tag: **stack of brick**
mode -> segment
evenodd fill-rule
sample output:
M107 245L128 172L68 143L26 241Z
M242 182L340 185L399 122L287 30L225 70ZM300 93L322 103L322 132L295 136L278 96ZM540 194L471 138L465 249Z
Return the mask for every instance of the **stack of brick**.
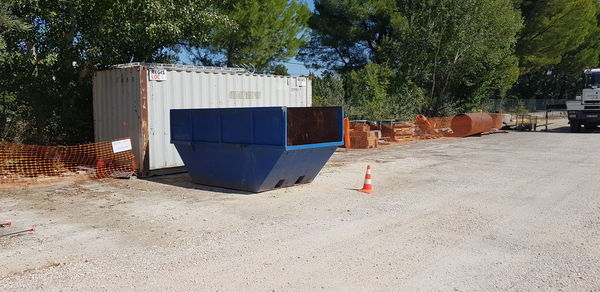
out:
M417 115L415 122L416 129L415 134L419 139L435 139L443 136L443 133L439 132L439 127L435 119L429 119L423 115ZM442 121L439 118L438 121Z
M370 126L366 124L358 123L352 123L350 126L350 140L351 148L365 149L368 148L376 148L378 144L378 140L377 135L374 131L370 131Z
M399 124L383 125L381 129L382 129L382 135L384 140L389 140L393 142L400 142L405 141L412 140L414 133L413 124L407 123L403 124Z

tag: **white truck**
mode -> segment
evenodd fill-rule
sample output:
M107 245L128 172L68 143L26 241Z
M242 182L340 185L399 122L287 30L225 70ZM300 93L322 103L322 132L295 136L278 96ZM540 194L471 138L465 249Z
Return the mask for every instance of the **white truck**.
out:
M592 69L585 69L583 73L585 84L581 96L576 96L575 100L568 100L566 103L570 127L571 132L576 133L581 131L581 127L583 126L587 129L595 129L600 123L600 68L594 68Z

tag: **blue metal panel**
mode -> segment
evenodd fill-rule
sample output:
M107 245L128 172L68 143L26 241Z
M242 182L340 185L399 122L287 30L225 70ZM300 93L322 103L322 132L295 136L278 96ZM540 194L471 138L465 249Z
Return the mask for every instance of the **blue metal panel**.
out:
M192 126L190 115L191 113L188 111L182 111L175 115L171 115L171 121L170 119L171 127L171 140L188 141L192 141L192 133L191 135L192 130L191 126Z
M197 145L175 144L177 149L185 164L188 171L194 182L205 185L215 186L252 192L260 192L282 187L288 187L296 184L311 183L334 152L337 147L335 146L289 151L278 149L252 147L221 147L217 145Z
M222 141L223 143L246 144L253 144L252 119L252 111L232 110L228 110L221 112L221 127Z
M201 112L187 111L191 116L191 124L187 127L191 127L193 131L192 141L210 142L217 143L221 142L221 127L217 126L220 124L220 113L216 112L207 112L199 113Z
M194 181L201 184L254 192L260 192L276 188L311 182L316 176L342 141L328 142L288 146L287 135L287 107L272 107L270 108L171 110L171 141L176 147ZM343 119L336 117L331 125L323 125L332 128L326 133L336 133L335 139L342 139ZM325 137L330 141L333 137Z
M254 144L261 145L278 145L282 146L285 145L286 127L285 128L286 121L285 112L280 108L276 109L272 109L260 111L255 111L253 114L253 122Z

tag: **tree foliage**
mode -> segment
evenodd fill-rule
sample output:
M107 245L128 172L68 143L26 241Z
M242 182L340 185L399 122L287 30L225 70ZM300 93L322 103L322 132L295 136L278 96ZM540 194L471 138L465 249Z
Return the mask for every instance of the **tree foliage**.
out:
M399 76L391 69L387 66L381 65L374 63L369 63L359 70L352 71L348 73L347 78L348 85L347 112L351 116L372 120L403 119L412 119L418 111L423 98L423 92L414 86L406 86L411 82L405 80L400 87L396 86Z
M523 1L519 6L524 16L525 22L525 27L521 33L517 51L520 58L521 76L510 93L524 99L546 98L559 99L572 99L577 95L581 85L581 72L586 67L597 67L600 60L600 29L598 25L598 2L594 0L588 0L566 1L552 0L544 3L532 1Z
M0 31L5 32L0 35L0 50L6 48L6 43L2 35L7 33L11 31L22 31L30 28L28 25L13 15L8 9L8 5L0 5ZM9 0L5 0L7 4L14 2L9 2Z
M398 11L393 1L385 0L316 0L315 5L315 12L308 23L313 31L310 42L300 53L300 59L304 61L308 67L333 69L339 72L344 72L361 68L376 58L376 52L386 41L390 40L395 29L401 28L406 21Z
M415 85L426 95L420 106L424 112L432 114L447 114L453 111L465 111L476 107L483 99L504 95L518 76L518 61L514 54L517 33L521 27L521 19L510 0L490 0L486 1L466 0L389 1L383 0L360 1L356 0L315 0L315 12L310 22L314 33L309 45L301 51L301 58L308 66L329 68L341 73L358 71L372 63L387 67L392 73L389 89L412 92L411 87ZM407 97L407 100L419 100L419 95ZM390 91L387 95L399 98L394 92Z
M520 34L517 50L520 60L521 72L525 74L538 70L546 69L550 66L560 63L564 55L576 50L588 40L590 35L598 32L597 21L597 0L558 0L538 1L524 0L519 7L525 20L525 25Z
M251 66L260 71L275 72L282 73L281 68L276 71L276 63L286 60L296 55L299 48L304 45L306 39L307 21L310 16L310 12L307 6L299 1L275 0L256 1L252 0L240 0L227 3L220 8L223 12L236 26L232 29L228 28L218 29L210 40L205 42L191 42L190 51L194 56L194 61L200 64L218 66L233 66L243 64Z
M63 1L43 1L23 0L2 4L1 10L31 27L26 30L9 29L0 31L0 37L6 41L6 47L0 51L0 80L2 95L12 97L4 100L5 108L9 108L2 131L4 138L14 140L20 137L25 142L46 143L72 143L89 141L93 138L91 75L95 70L106 68L112 64L132 62L169 62L177 59L176 51L178 47L192 41L206 41L213 27L227 25L227 19L214 13L209 1L194 0L170 2L158 0L141 2L124 0L108 1L97 0Z
M312 83L312 100L314 106L345 106L344 96L345 90L343 78L338 74L327 70L322 76L311 75Z
M600 59L599 1L595 0L422 0L315 0L313 14L302 0L191 0L173 1L153 0L143 1L121 0L4 0L0 7L0 139L46 144L83 142L92 140L91 77L94 71L108 68L112 64L132 62L178 62L182 53L193 53L192 59L196 64L223 66L246 65L265 73L288 74L282 63L300 51L298 58L309 67L325 70L325 75L313 77L314 101L316 105L343 104L351 118L386 119L409 119L413 114L445 115L474 110L494 99L511 98L573 98L579 86L580 73L584 66L598 66Z

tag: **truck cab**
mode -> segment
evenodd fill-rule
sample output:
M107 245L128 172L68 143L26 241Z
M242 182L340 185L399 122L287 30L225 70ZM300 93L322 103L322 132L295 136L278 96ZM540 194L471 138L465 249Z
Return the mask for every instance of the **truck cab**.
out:
M583 73L584 85L581 95L572 100L566 101L570 127L571 132L576 133L581 131L581 127L583 126L587 129L595 129L600 123L600 68L595 68L591 69L585 69Z

